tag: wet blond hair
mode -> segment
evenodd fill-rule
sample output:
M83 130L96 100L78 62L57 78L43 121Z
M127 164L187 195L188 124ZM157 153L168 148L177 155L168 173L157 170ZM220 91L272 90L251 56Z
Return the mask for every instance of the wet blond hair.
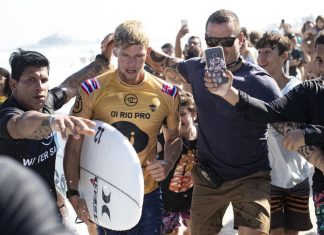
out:
M129 20L124 22L118 26L115 30L114 35L114 40L115 46L119 47L120 46L124 48L126 48L133 45L142 45L146 47L148 47L149 43L149 39L147 35L144 30L144 28L141 22L133 20Z

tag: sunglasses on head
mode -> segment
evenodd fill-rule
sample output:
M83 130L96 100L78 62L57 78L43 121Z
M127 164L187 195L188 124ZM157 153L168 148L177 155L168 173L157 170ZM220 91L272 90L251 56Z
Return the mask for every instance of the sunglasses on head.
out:
M236 39L237 38L238 38L240 34L234 37L225 37L221 38L213 37L208 37L206 33L205 35L205 39L206 43L209 47L215 47L219 45L220 44L224 47L231 47L233 46Z

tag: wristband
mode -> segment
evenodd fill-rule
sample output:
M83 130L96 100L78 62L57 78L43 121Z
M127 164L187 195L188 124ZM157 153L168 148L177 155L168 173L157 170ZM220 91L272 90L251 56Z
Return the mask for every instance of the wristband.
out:
M69 188L66 192L66 196L69 200L70 197L77 196L79 197L80 195L78 190L70 189Z
M110 61L102 54L97 54L95 58L97 61L97 59L101 60L107 65L108 65Z

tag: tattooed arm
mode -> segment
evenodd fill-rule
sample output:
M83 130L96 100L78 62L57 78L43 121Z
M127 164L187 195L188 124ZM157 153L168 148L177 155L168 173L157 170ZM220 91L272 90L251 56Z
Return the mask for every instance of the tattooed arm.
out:
M173 81L178 82L182 82L187 83L187 81L182 77L177 68L179 63L183 60L180 59L175 57L171 57L162 52L155 51L152 48L149 54L146 59L146 63L154 70L159 73L161 73L166 77Z
M271 125L278 133L282 135L286 135L289 131L294 130L300 129L302 125L301 123L289 122L284 122L280 123L271 123Z
M297 152L310 163L323 172L324 172L324 155L323 151L319 148L314 146L303 146L299 147ZM300 129L302 125L301 123L287 122L283 123L274 123L270 124L282 135L286 135L289 131Z
M303 157L310 163L321 171L324 172L324 155L323 151L319 148L314 146L303 146L298 149L298 153Z
M64 90L67 97L66 103L72 98L75 97L81 84L84 80L92 78L97 76L111 69L112 67L110 64L110 59L112 55L113 41L113 34L109 34L104 39L101 44L101 54L98 55L94 61L82 69L68 77L63 82L59 87Z
M28 111L21 114L13 116L14 117L10 118L7 124L7 131L11 138L16 139L32 139L39 140L44 138L48 136L52 131L52 130L56 131L61 132L62 136L72 135L76 138L78 138L82 135L92 135L95 133L91 128L95 126L95 123L87 119L72 116L58 115L51 115L45 114L35 111Z
M110 66L106 64L103 60L99 59L97 59L79 71L68 77L59 87L63 89L65 91L67 98L66 102L67 102L77 94L78 89L79 89L82 82L87 79L95 77L109 70Z

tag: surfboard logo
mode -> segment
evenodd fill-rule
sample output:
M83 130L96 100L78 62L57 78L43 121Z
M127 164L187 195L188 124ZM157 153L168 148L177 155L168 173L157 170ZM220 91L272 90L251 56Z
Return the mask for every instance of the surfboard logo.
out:
M102 210L102 217L104 214L108 214L107 215L109 219L110 220L111 220L110 213L110 211L107 205L110 203L111 192L107 195L106 196L103 190L102 188L102 198L103 200L106 204L102 206L101 212Z
M99 83L97 79L98 78L94 78L86 80L82 83L81 88L89 95L91 93L95 90L99 89L100 87Z
M96 176L94 177L96 178L90 179L90 181L92 184L94 188L93 201L93 213L95 222L98 223L97 209L97 205L98 201L97 201L98 185L98 180Z
M98 222L98 198L97 200L98 192L98 179L96 175L94 178L90 179L90 181L92 184L94 188L93 201L93 213L95 222L99 223ZM103 187L102 189L102 199L105 204L102 206L101 211L101 216L105 215L106 213L108 217L110 221L111 220L110 209L109 211L108 204L110 203L111 193L111 191L107 196L104 192Z
M162 87L161 91L173 97L177 96L178 93L178 89L174 86L167 84L163 84Z
M138 99L136 95L132 94L127 94L124 99L124 103L128 106L134 106L138 103Z

